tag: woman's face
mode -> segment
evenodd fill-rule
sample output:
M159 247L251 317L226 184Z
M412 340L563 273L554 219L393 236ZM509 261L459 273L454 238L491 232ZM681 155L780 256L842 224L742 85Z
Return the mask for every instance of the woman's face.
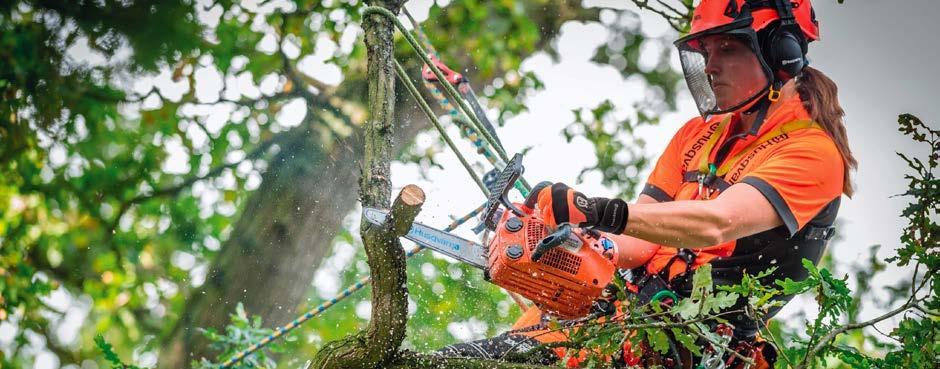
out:
M753 96L760 90L767 86L768 80L757 57L750 47L741 40L729 35L712 35L703 37L701 42L705 53L706 63L705 70L717 101L717 107L722 110L730 108Z

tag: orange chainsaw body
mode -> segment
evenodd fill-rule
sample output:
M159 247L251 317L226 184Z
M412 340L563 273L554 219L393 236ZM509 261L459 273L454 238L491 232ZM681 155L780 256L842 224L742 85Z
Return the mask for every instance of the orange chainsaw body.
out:
M615 268L614 263L602 255L603 247L600 243L603 237L596 239L573 232L570 238L561 245L548 251L536 262L531 259L537 244L551 232L540 219L532 215L519 216L511 211L504 211L495 230L495 235L488 245L488 276L492 282L510 291L515 292L532 301L543 310L565 319L582 317L590 313L593 302L599 298L614 276Z

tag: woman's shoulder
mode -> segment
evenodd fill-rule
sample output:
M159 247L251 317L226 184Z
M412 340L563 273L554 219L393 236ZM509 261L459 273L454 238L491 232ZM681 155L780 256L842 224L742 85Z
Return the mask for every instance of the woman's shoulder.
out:
M707 120L701 116L695 116L686 121L686 122L679 131L688 130L699 129L703 128L707 126L709 121L716 121L720 120L713 117L709 117L712 119Z
M676 133L676 136L681 137L690 137L709 130L710 126L714 125L712 121L717 122L721 120L714 118L707 120L700 116L694 116L683 124Z

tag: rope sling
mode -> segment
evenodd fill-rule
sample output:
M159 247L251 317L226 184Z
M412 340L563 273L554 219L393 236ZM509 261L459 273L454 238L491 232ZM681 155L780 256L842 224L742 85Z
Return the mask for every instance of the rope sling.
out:
M407 11L403 9L421 40L421 44L412 36L394 14L385 8L371 6L363 9L362 16L381 15L392 21L397 28L444 88L443 92L432 83L425 79L424 86L458 127L464 137L471 141L481 155L498 170L503 168L508 160L508 156L499 141L489 132L481 121L429 56L437 54L419 25ZM331 299L311 309L288 324L275 328L273 332L256 343L237 353L220 365L218 369L229 369L249 355L271 343L364 287L372 281L371 275L366 275ZM454 143L437 117L397 59L395 63L397 76L439 133L447 145L453 152L484 195L488 198L489 190ZM464 216L455 220L443 230L446 232L452 231L479 214L486 206L486 202ZM514 186L524 198L532 188L521 176ZM419 245L406 252L407 259L425 248ZM526 308L519 295L509 294L521 307Z

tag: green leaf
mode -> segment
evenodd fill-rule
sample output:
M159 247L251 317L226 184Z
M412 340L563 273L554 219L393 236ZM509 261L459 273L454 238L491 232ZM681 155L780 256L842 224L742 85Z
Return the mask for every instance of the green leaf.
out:
M102 353L105 359L106 360L111 363L113 369L142 369L136 366L125 364L113 350L113 346L105 340L103 336L99 334L94 337L94 341L96 346Z
M684 347L694 354L700 356L702 355L701 349L699 347L696 343L696 340L694 336L686 333L678 328L672 328L673 337Z
M681 299L671 310L672 313L677 315L684 319L692 319L698 316L699 312L699 306L695 301L690 298L686 299Z
M704 312L709 313L717 313L723 309L732 307L737 301L740 296L736 293L718 292L704 301L703 308Z
M711 292L713 288L713 284L711 272L711 264L706 263L696 269L693 275L693 290L691 296L692 299L697 300L702 300L705 296Z
M651 347L657 352L664 354L668 352L670 348L669 344L670 340L667 334L663 330L657 329L651 329L647 330L647 334Z

